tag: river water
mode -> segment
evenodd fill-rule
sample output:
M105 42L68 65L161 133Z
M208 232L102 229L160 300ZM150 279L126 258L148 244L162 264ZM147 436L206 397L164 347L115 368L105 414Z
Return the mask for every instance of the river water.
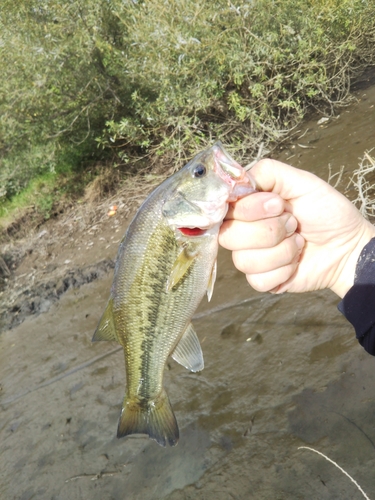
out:
M124 366L122 349L111 343L91 343L91 338L107 299L112 275L68 292L44 314L29 318L20 325L0 335L0 464L0 497L6 499L103 500L140 499L199 500L244 499L269 500L304 499L361 499L363 495L349 478L323 457L303 447L312 448L326 455L348 472L371 498L375 500L375 359L364 352L357 342L351 325L337 311L338 298L328 291L298 295L273 296L252 291L241 274L234 269L229 252L220 251L219 274L211 304L203 303L193 321L205 355L205 370L198 374L190 373L171 360L165 375L165 382L180 428L180 440L177 447L163 449L147 438L140 437L118 440L115 435L124 391ZM344 165L344 176L339 188L344 192L350 176L365 151L375 146L375 87L357 90L358 101L342 111L340 117L317 126L318 116L302 124L296 140L279 152L278 157L327 179L329 163L335 172Z

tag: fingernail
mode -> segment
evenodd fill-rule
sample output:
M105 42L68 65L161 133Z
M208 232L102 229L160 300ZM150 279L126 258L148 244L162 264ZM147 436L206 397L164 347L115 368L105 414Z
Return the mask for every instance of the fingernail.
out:
M305 241L303 237L299 234L297 234L296 237L295 241L298 248L301 249L304 247L305 243Z
M278 215L282 213L283 209L283 205L280 199L278 198L272 198L264 202L264 209L267 214L272 215Z
M296 220L292 215L287 221L285 225L286 233L287 231L287 236L289 236L293 234L297 228L297 222Z

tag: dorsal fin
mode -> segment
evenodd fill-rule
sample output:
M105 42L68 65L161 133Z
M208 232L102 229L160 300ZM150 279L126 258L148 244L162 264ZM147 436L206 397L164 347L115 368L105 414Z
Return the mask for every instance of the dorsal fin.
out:
M196 333L191 323L190 323L184 333L172 354L172 358L177 362L189 370L195 372L203 370L204 366L204 362L202 350Z
M97 328L93 336L92 340L93 342L98 341L118 341L115 329L113 318L113 298L110 298L108 302L105 310L100 320Z

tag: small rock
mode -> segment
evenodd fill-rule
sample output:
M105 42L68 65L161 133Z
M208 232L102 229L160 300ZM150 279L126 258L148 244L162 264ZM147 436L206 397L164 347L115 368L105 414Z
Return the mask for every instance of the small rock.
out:
M328 117L322 117L322 118L318 120L317 124L320 125L321 125L329 121L330 118Z
M48 311L51 305L51 301L50 300L42 299L40 305L40 313L42 313Z
M38 235L37 237L40 238L46 235L47 234L47 230L42 230Z

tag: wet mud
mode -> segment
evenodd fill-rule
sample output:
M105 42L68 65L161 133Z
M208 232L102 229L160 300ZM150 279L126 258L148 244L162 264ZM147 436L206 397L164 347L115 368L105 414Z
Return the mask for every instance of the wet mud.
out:
M47 281L37 284L39 285L29 287L20 294L11 306L0 314L0 331L13 328L23 322L29 316L47 312L53 303L57 301L64 293L73 288L77 288L91 282L104 276L115 267L114 260L106 259L102 261L82 268L69 270L62 276L53 276Z
M375 498L375 429L373 424L375 409L375 359L364 352L355 339L353 329L337 310L338 297L328 291L299 295L273 296L252 291L241 274L234 269L229 252L220 251L218 278L211 303L203 302L193 320L205 357L205 370L199 374L190 373L170 359L165 375L165 384L180 427L180 440L177 447L164 449L142 436L117 440L116 431L124 390L125 379L122 349L118 345L104 342L91 343L91 339L108 297L112 276L113 247L106 254L98 248L91 258L106 262L95 280L95 260L92 268L79 265L84 277L77 273L65 284L69 271L48 289L35 291L41 302L40 314L24 314L23 322L3 331L0 337L0 498L28 500L34 498L61 500L69 499L200 500L254 499L258 500L327 499L350 500L364 498L354 484L332 464L305 447L320 451L336 462L356 480L370 498ZM344 176L339 188L344 192L350 176L365 151L375 146L374 120L375 87L358 89L356 103L321 125L316 123L320 116L304 123L300 133L303 137L282 148L279 158L328 179L328 163L334 170L344 166ZM43 300L51 302L43 313ZM86 284L76 286L87 278Z
M82 268L70 269L62 276L57 276L53 275L47 281L39 283L35 286L30 286L21 292L10 308L4 311L0 315L0 328L3 330L9 329L21 323L29 316L47 312L53 303L59 299L68 289L77 288L93 281L106 275L115 265L114 260L106 259L96 264L89 265Z

